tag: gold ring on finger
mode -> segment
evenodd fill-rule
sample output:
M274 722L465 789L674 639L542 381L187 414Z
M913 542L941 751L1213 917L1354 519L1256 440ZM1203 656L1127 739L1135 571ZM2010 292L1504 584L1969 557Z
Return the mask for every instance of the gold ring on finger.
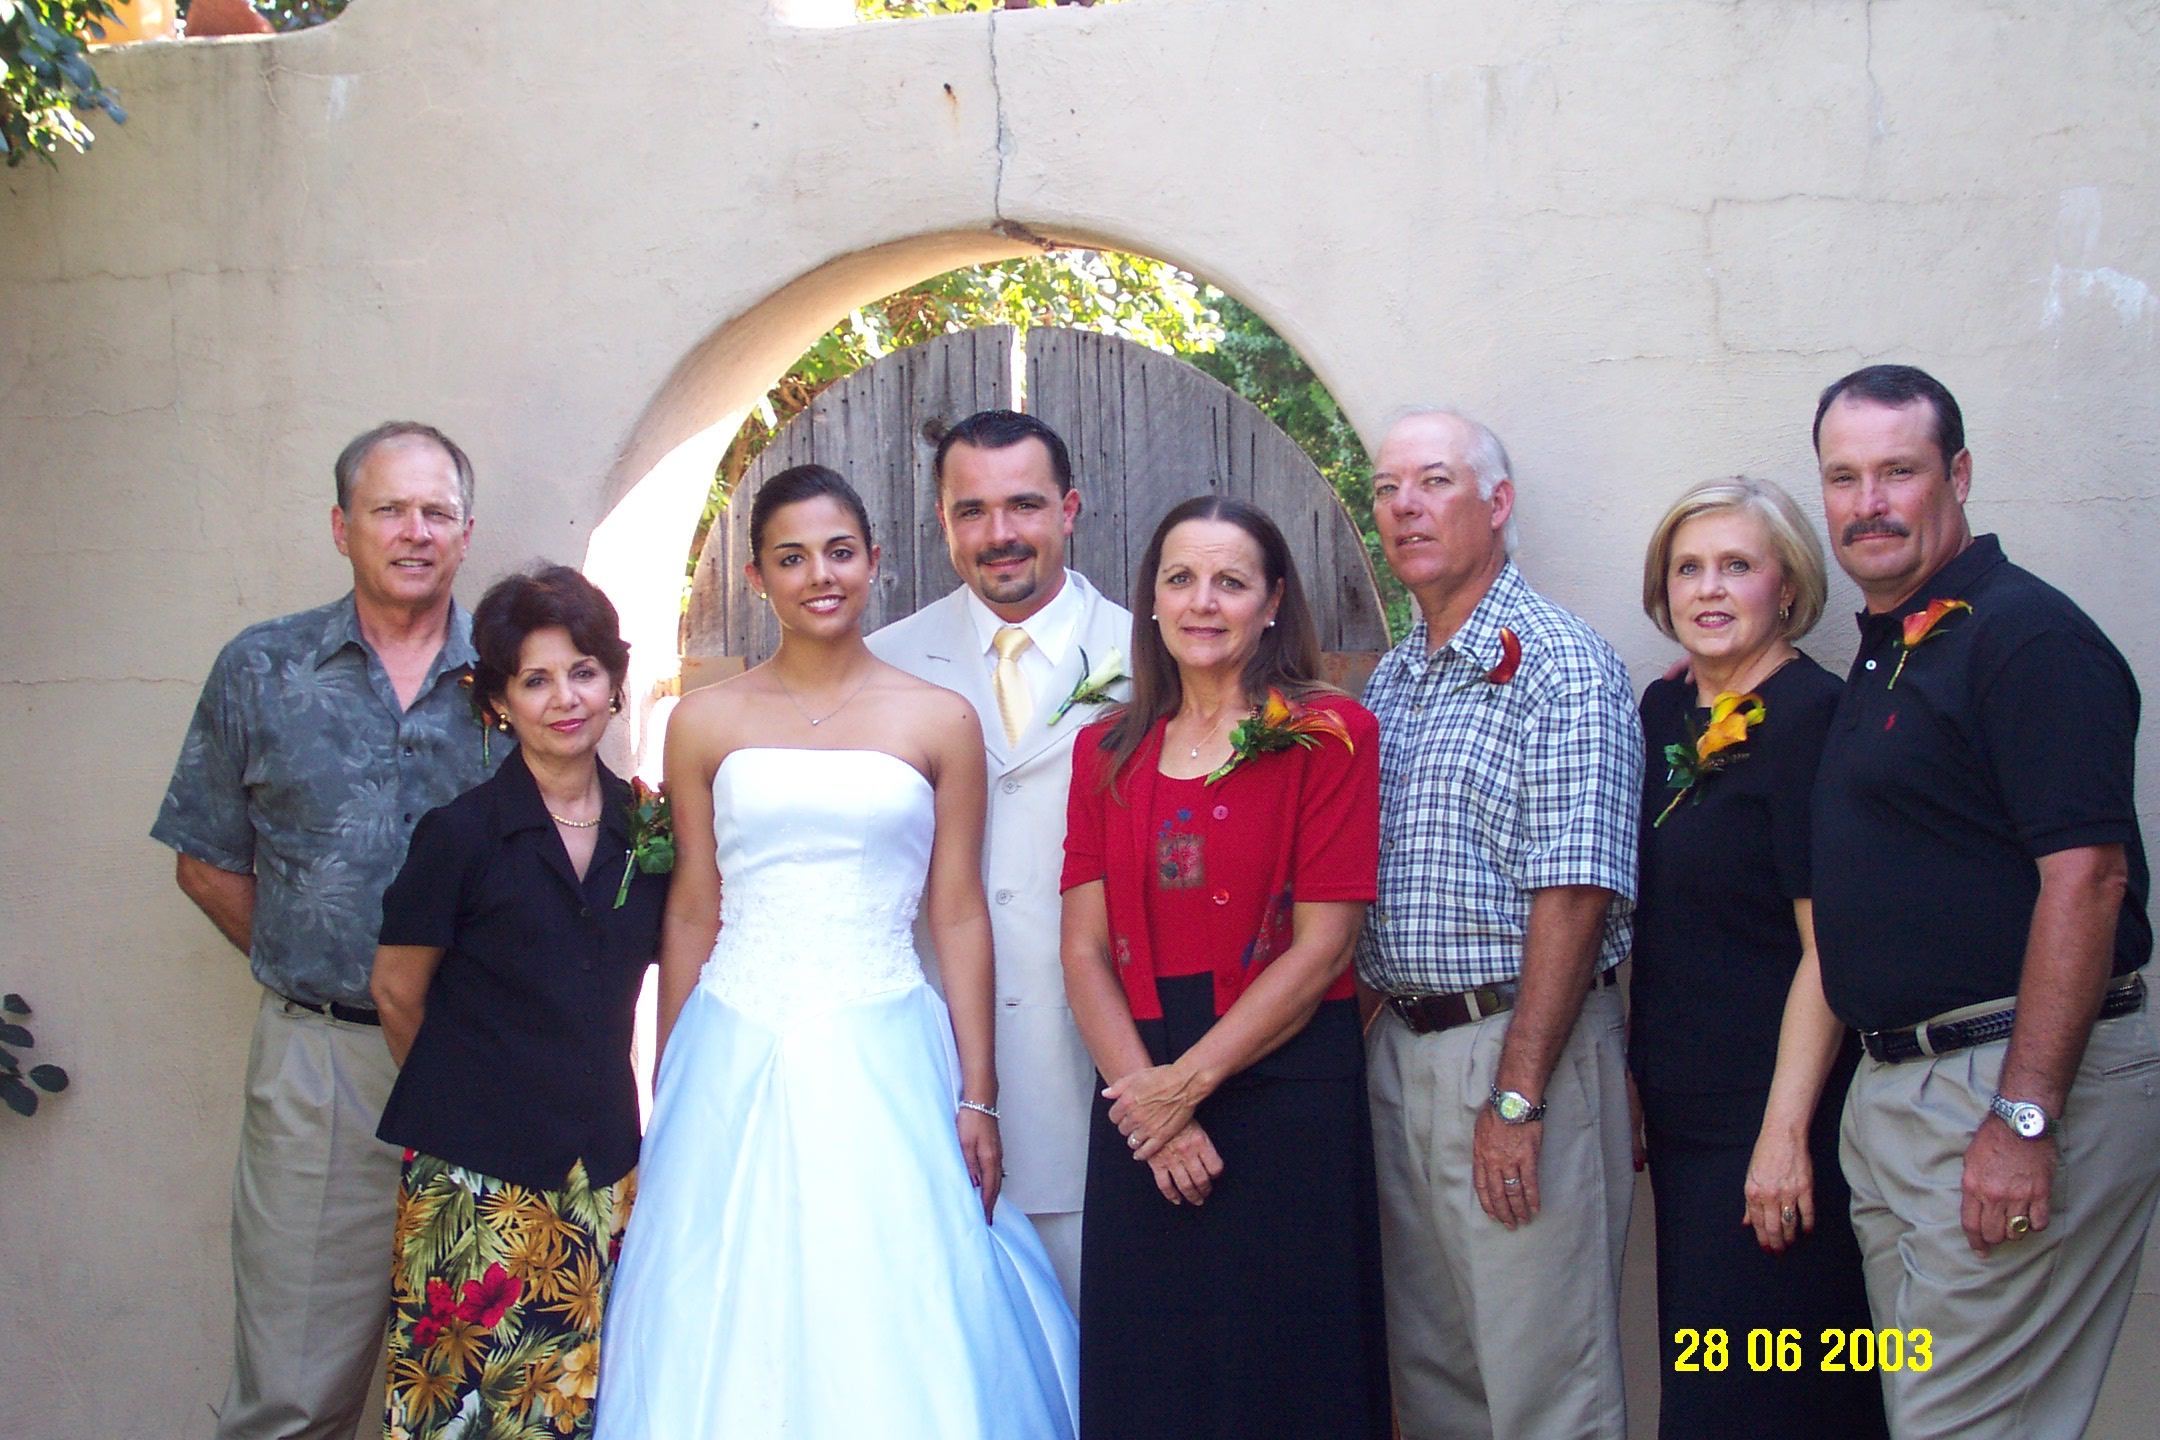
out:
M2006 1224L2006 1229L2008 1237L2013 1239L2022 1238L2028 1234L2032 1227L2029 1219L2026 1215L2019 1214L2008 1217Z
M1796 1209L1790 1206L1782 1208L1780 1213L1783 1223L1788 1226L1794 1224L1798 1218Z

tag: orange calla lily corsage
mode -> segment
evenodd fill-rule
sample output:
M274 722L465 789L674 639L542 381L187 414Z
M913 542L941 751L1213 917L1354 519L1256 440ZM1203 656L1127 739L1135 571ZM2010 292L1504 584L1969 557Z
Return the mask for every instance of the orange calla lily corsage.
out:
M1749 732L1766 718L1766 707L1758 694L1723 692L1714 699L1708 725L1690 741L1672 743L1665 748L1669 785L1678 792L1653 822L1653 828L1660 826L1706 777L1742 757L1731 752L1749 738Z
M1285 750L1295 746L1310 748L1318 743L1317 737L1327 735L1340 740L1354 752L1354 743L1340 717L1329 710L1306 706L1287 699L1280 690L1271 687L1265 701L1231 731L1232 756L1206 777L1206 783L1213 784L1227 776L1242 763L1263 753Z
M1970 603L1960 600L1936 599L1925 610L1906 616L1902 622L1901 655L1885 690L1893 688L1904 667L1911 650L1933 636L1944 621L1952 614L1960 611L1970 613L1972 609Z

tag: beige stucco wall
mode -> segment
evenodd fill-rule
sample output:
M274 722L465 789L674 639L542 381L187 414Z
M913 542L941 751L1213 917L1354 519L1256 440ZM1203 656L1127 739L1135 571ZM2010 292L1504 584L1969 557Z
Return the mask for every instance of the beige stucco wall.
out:
M1046 234L1168 257L1247 299L1302 349L1370 438L1395 404L1445 398L1494 422L1519 462L1526 570L1613 637L1645 680L1666 656L1634 602L1640 542L1664 500L1687 481L1740 469L1781 479L1813 501L1806 428L1816 388L1859 362L1925 363L1966 402L1976 463L1974 518L2086 605L2147 677L2155 673L2154 491L2160 211L2150 167L2160 109L2160 11L2148 0L2022 6L1966 0L1516 0L1172 0L873 26L797 27L754 0L360 0L332 27L280 39L142 46L100 58L134 116L86 156L0 175L0 713L18 751L0 795L0 983L38 1004L39 1055L68 1065L77 1086L32 1122L0 1119L0 1438L67 1440L206 1436L227 1363L226 1203L252 994L245 968L171 887L169 856L144 837L197 688L216 648L244 623L326 600L346 583L326 533L329 458L351 433L390 414L436 420L473 451L483 487L468 589L535 555L588 561L639 626L644 668L664 669L679 562L712 459L752 398L850 304ZM2150 1264L2094 1434L2137 1434L2160 1401L2160 1285ZM1849 653L1848 623L1833 617L1813 648L1832 664ZM2146 730L2144 816L2154 819L2157 728Z

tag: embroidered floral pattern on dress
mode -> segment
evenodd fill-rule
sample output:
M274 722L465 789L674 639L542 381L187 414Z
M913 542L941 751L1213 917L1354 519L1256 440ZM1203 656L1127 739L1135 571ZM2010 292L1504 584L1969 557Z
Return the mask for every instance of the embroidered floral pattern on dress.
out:
M853 905L840 908L805 895L768 888L729 886L723 889L722 924L714 949L701 973L699 985L715 998L777 1030L839 1005L921 982L924 976L911 939L919 895L875 899L858 895Z
M1156 848L1158 888L1166 890L1187 889L1199 886L1205 882L1205 837L1197 833L1174 830L1173 825L1191 824L1193 811L1181 807L1175 813L1175 820L1166 817L1159 825Z

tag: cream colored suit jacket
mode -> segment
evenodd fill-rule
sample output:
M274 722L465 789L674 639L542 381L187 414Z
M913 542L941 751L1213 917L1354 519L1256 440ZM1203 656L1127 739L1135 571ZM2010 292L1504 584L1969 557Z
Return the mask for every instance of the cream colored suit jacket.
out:
M1083 577L1068 569L1066 579L1085 601L1082 616L1053 683L1017 745L1008 746L964 587L868 637L874 654L913 675L958 692L973 704L984 733L989 787L983 870L996 958L996 1054L1007 1176L1004 1193L1030 1215L1079 1211L1083 1206L1087 1128L1096 1072L1066 1003L1060 956L1061 875L1073 738L1103 707L1074 706L1051 727L1043 722L1085 674L1082 655L1099 664L1112 647L1130 652L1131 614L1103 596ZM918 926L918 946L934 979L934 960Z

